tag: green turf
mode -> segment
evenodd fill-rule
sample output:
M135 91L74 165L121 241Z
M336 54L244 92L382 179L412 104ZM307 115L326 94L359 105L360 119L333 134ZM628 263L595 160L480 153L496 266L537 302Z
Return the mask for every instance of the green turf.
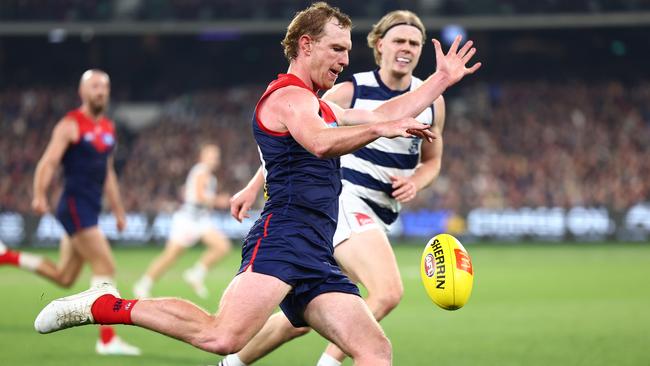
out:
M650 338L650 246L613 244L601 245L492 245L468 246L474 263L475 277L474 293L468 305L459 311L448 312L435 307L426 297L417 273L420 256L420 247L402 246L396 250L404 278L405 292L403 302L382 324L393 344L395 364L400 366L441 365L650 365L648 342ZM138 358L96 356L93 351L96 334L95 327L82 327L48 335L39 335L31 328L35 314L51 299L87 287L88 271L72 290L62 290L28 273L4 266L0 271L0 365L201 365L216 364L218 358L177 341L133 327L122 327L117 330L124 338L142 348L144 355ZM181 270L192 263L200 251L192 250L157 286L153 295L176 295L190 299L210 310L215 310L219 295L237 267L238 253L233 254L210 274L210 286L214 294L212 301L203 301L195 297L180 279ZM314 365L326 343L312 332L307 336L284 346L256 365L265 366L295 366ZM157 251L153 249L119 249L115 251L119 273L118 280L125 296L130 296L130 286ZM44 251L49 256L56 256L56 252Z

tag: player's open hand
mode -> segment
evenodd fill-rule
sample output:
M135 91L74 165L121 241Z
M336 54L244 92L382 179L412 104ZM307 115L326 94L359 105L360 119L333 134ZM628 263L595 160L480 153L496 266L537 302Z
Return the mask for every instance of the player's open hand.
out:
M257 196L257 192L253 189L246 187L240 191L235 194L230 200L230 204L231 216L237 220L237 221L242 222L245 218L249 218L248 211L252 206L255 202Z
M471 40L465 43L460 50L458 48L462 38L459 34L455 39L446 55L443 53L441 45L439 41L435 39L432 40L435 49L436 57L436 72L441 72L448 75L450 82L450 86L461 80L465 75L472 74L481 67L481 63L479 62L468 68L467 64L472 58L476 51Z
M416 196L417 192L417 188L415 184L409 177L395 176L391 176L392 188L393 188L392 197L396 199L399 202L404 203L412 200Z
M438 137L430 130L430 125L424 124L413 118L403 118L403 119L380 123L376 123L375 126L379 135L383 137L393 138L394 137L419 137L431 142Z
M31 204L32 208L37 214L42 215L48 212L49 212L49 206L46 197L42 197L36 196L33 199Z

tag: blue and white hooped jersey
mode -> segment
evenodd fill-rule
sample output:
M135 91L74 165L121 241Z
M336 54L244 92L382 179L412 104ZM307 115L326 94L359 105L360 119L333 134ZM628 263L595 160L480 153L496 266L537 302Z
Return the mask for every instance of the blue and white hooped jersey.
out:
M411 176L420 161L420 151L422 140L416 137L410 138L398 137L393 139L385 138L380 138L352 153L341 157L343 184L343 189L363 199L386 224L390 224L395 221L402 205L390 196L393 190L390 176ZM410 87L406 90L400 91L391 90L382 82L377 70L354 74L352 78L354 92L350 108L372 110L386 101L416 88L424 82L420 79L413 77ZM434 116L434 110L432 105L415 118L422 123L432 125Z

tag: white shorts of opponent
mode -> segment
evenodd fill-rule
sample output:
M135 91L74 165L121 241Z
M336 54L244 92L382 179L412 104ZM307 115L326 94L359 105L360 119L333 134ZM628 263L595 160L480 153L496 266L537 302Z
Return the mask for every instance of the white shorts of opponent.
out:
M213 224L211 218L210 212L191 212L188 210L182 209L173 213L169 237L169 242L178 245L185 247L190 247L196 244L209 230L213 229Z
M343 189L339 198L339 214L337 227L333 239L334 248L349 238L354 233L360 233L372 229L379 229L384 232L388 232L388 227L362 199L345 189Z

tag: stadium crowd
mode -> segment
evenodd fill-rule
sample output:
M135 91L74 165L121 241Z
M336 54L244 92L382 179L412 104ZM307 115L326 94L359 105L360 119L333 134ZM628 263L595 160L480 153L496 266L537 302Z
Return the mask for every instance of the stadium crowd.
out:
M462 214L475 207L491 208L553 206L568 207L573 205L604 206L614 210L622 210L650 197L650 81L626 86L616 81L590 82L551 82L530 81L493 84L475 84L461 88L447 97L447 119L444 133L445 149L441 175L432 188L422 191L408 206L412 208L443 208ZM218 172L220 190L233 193L243 186L259 166L259 156L250 132L250 123L254 104L264 87L258 85L185 94L163 103L163 113L154 123L140 130L131 130L120 124L116 160L125 204L128 210L152 212L172 210L178 204L182 183L195 158L197 144L204 141L215 141L222 147L222 165ZM0 90L0 207L0 211L29 212L33 171L56 121L77 104L75 94L54 89L34 88ZM54 189L52 203L61 191Z

